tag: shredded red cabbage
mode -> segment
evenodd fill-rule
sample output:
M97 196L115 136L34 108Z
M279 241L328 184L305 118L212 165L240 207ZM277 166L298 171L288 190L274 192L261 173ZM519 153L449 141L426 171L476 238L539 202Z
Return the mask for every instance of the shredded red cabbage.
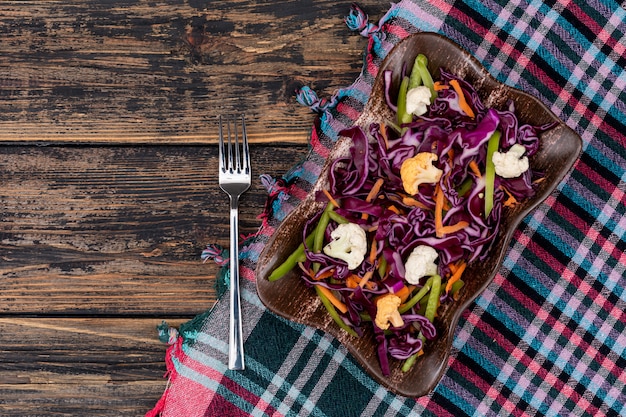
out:
M374 320L379 312L377 302L382 297L408 290L408 298L402 301L401 309L426 283L426 276L417 284L407 282L406 259L417 246L426 245L437 251L437 274L442 277L442 292L435 295L443 302L455 302L451 291L446 291L446 282L461 263L467 264L486 258L500 224L502 214L511 200L517 202L534 195L536 180L542 175L530 169L514 179L495 176L493 209L485 217L485 178L487 143L497 129L500 133L499 152L505 152L515 144L524 145L526 157L535 154L539 146L539 135L552 126L532 126L520 123L515 114L514 102L502 111L485 107L473 86L441 68L439 83L448 86L453 79L458 82L476 117L469 117L459 104L459 96L453 88L441 89L424 115L413 117L411 122L396 127L394 122L382 120L365 130L356 126L340 133L352 139L350 156L333 161L329 175L329 193L340 205L333 210L349 222L357 224L366 231L368 254L356 269L350 270L344 260L305 247L306 260L300 264L303 279L308 286L321 285L333 291L346 307L348 312L339 314L344 323L361 335L366 327L373 327L382 373L389 374L389 356L403 361L420 352L437 333L435 326L425 315L425 298L399 313L404 324L383 330ZM430 152L437 155L435 166L443 172L438 183L422 183L417 194L407 195L400 172L403 162L421 152ZM447 225L466 225L438 237L437 230L435 191L438 186L447 204L442 213L442 224ZM321 216L321 212L307 223L302 239L313 231ZM332 219L324 232L324 243L330 242L330 234L339 224ZM382 188L371 201L366 198L379 178L383 180ZM392 94L387 90L385 96L394 113L398 107L391 100ZM484 174L478 175L469 167L472 162ZM389 90L391 77L389 72L384 76ZM318 199L325 199L324 194L319 192Z

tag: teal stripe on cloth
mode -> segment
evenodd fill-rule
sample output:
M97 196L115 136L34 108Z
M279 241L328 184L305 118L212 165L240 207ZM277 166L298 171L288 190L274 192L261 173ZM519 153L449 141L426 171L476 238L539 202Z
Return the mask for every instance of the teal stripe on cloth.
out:
M434 31L454 40L475 56L499 80L534 95L584 139L582 158L547 201L521 223L495 280L462 316L456 329L448 370L432 394L416 399L399 396L376 383L338 341L323 332L285 320L265 310L256 295L253 280L243 280L247 370L238 372L226 370L228 299L221 299L212 311L181 327L179 340L167 351L171 382L161 402L151 415L172 416L410 416L626 416L626 259L626 47L626 13L621 3L610 1L568 2L525 0L504 1L401 0L378 22L372 16L358 15L374 28L362 42L366 50L362 74L353 85L341 90L317 116L321 126L313 131L323 149L330 147L341 129L350 125L367 100L378 67L390 49L406 35L422 30ZM324 159L314 152L283 176L294 187L307 191L316 179ZM245 243L242 253L243 269L247 278L253 276L256 259L266 240L267 228ZM273 203L266 227L275 227L300 200L287 191Z

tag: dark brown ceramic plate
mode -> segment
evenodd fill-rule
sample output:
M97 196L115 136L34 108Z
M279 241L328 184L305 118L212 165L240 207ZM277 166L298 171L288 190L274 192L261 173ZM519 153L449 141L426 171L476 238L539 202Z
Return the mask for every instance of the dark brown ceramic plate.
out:
M402 395L416 397L428 394L436 385L446 369L451 345L457 323L461 314L492 280L506 254L511 237L522 219L551 193L573 165L579 155L582 146L580 137L560 121L540 102L532 96L504 85L490 76L477 60L450 40L433 33L419 33L406 38L392 50L382 65L379 74L389 69L398 75L405 64L410 69L417 54L422 53L429 58L429 70L438 78L440 66L474 84L487 107L504 108L508 100L514 100L520 121L536 125L555 122L557 126L541 135L539 152L531 159L531 167L545 173L545 178L534 197L506 212L495 242L486 261L469 265L464 274L465 285L457 302L445 305L435 323L438 331L437 339L425 347L425 352L408 373L400 371L401 362L390 359L391 373L387 378L381 374L372 331L360 338L353 338L334 324L312 289L308 289L294 273L274 282L268 281L267 276L299 245L304 224L320 207L311 194L283 221L269 241L259 258L256 274L258 294L263 303L272 311L291 320L313 326L333 334L356 358L372 377L391 390ZM356 124L366 128L372 122L391 118L391 114L385 103L382 76L375 81L369 102ZM326 186L329 161L346 154L350 144L348 138L341 138L334 147L314 190ZM398 87L400 79L397 75L393 82Z

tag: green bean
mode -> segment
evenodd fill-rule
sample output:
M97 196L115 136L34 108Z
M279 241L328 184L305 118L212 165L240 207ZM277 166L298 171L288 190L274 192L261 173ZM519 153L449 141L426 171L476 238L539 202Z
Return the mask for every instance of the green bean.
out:
M317 294L320 298L323 304L335 322L339 326L351 335L355 337L358 337L357 333L351 328L343 321L330 301L319 289L319 285L316 285L315 288Z
M405 360L401 369L404 372L408 372L415 362L417 358L419 355L419 353L416 353L414 354Z
M349 220L332 210L328 212L330 219L340 224L344 224L349 223Z
M495 166L493 162L493 154L499 149L500 137L501 135L499 131L495 131L489 139L487 149L485 175L485 189L484 198L485 208L484 206L485 214L485 218L487 218L493 208L494 200L495 176Z
M426 307L425 313L424 315L429 321L433 322L435 317L436 311L438 307L439 303L439 299L441 290L441 277L437 274L432 276L433 279L431 289Z
M325 233L327 227L330 219L329 214L333 207L332 203L329 202L323 212L317 225L314 233L315 235L313 247L313 252L318 253L321 251L323 246Z
M406 96L408 89L409 77L404 77L401 83L400 88L398 93L397 106L397 121L399 125L410 122L412 118L411 114L407 113L406 108Z
M424 315L429 321L433 321L439 304L439 300L441 289L441 277L438 275L434 275L431 277L432 281L429 296L426 302L426 306L425 310ZM401 368L403 372L408 372L412 366L419 355L419 352L406 359ZM420 332L419 338L425 343L425 337Z
M320 253L323 247L324 240L326 229L330 220L329 215L329 211L332 211L333 207L332 203L329 202L323 212L314 231L314 240L313 244L312 249L314 253ZM316 273L320 270L320 263L316 262L312 266L312 270Z
M437 93L434 88L434 82L430 73L427 67L428 61L427 57L423 54L419 54L416 59L415 63L418 67L421 77L423 85L427 87L431 90L431 99L437 98Z
M422 83L422 77L421 75L419 66L417 60L418 62L418 57L416 57L409 79L408 90L420 86Z
M401 314L406 312L412 308L416 304L430 291L432 283L433 278L431 276L427 281L423 287L410 299L399 308L399 311Z
M381 256L381 258L380 262L378 266L378 272L380 277L384 277L387 270L388 263L387 262L386 258L383 256Z
M275 281L283 277L295 267L299 263L297 262L302 262L306 259L304 245L302 242L291 255L268 276L268 281ZM315 235L312 232L306 239L306 244L309 248L313 243Z

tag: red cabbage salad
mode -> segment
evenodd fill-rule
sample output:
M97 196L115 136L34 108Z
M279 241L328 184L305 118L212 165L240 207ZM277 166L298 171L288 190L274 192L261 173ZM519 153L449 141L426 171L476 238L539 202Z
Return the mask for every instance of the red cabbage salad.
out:
M317 193L316 198L328 204L306 223L301 246L268 277L273 282L292 270L296 270L308 287L313 288L337 325L354 337L362 337L364 328L371 327L375 336L378 357L383 375L389 375L389 357L404 361L401 368L406 372L438 333L434 324L440 304L454 302L463 286L463 274L467 265L486 258L499 226L504 211L533 195L542 175L529 167L529 158L538 151L540 134L551 126L533 126L520 123L515 114L514 102L502 111L486 107L471 84L441 68L439 80L433 80L427 68L427 57L418 55L410 72L401 75L402 82L396 95L391 92L391 72L384 72L387 104L395 115L395 120L381 120L365 129L355 126L340 133L352 139L349 156L334 160L329 171L329 188Z

